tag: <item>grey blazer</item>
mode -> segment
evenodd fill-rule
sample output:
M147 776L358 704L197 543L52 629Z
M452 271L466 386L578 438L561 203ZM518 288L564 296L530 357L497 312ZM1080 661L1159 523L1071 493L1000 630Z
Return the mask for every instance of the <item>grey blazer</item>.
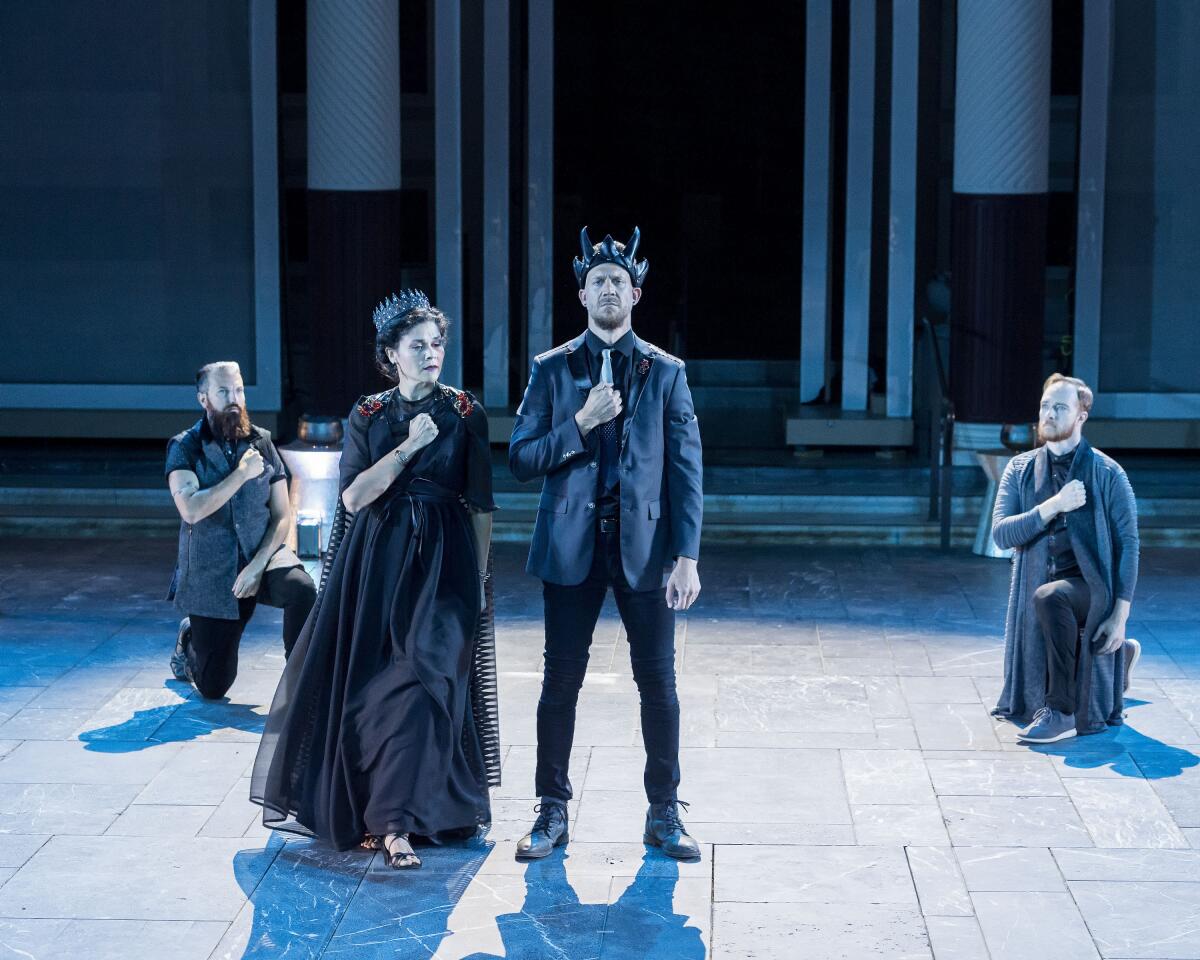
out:
M239 572L239 547L243 557L250 558L257 552L269 524L271 472L265 469L259 476L244 483L229 501L211 515L193 524L182 522L180 528L176 569L167 597L182 614L223 619L239 619L238 601L231 591ZM201 489L213 487L233 471L218 444L211 441L202 444L203 455L194 465ZM288 547L281 547L268 562L268 570L301 566L299 558ZM253 437L250 443L265 453L272 445L270 432L252 425ZM190 431L186 431L173 439L180 440ZM199 421L191 430L199 432Z
M703 508L701 439L683 362L635 335L629 395L626 405L620 454L620 543L624 574L632 589L644 590L664 587L677 555L698 559ZM514 425L509 451L509 467L519 481L545 478L526 571L548 582L567 585L582 583L591 569L594 545L598 483L597 431L583 440L574 419L592 386L583 353L585 336L580 336L536 358Z

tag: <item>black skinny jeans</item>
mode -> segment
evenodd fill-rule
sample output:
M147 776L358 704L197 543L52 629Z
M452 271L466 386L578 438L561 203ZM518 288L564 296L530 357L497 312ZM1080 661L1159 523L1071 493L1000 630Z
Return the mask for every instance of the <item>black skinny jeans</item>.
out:
M585 582L571 587L544 582L545 625L546 639L544 680L537 712L538 747L535 786L540 797L567 801L573 796L567 769L573 741L577 699L586 672L591 641L607 590L611 586L629 639L632 670L639 691L642 734L647 757L644 775L645 789L650 802L674 801L680 777L678 758L680 717L674 670L674 612L666 605L664 589L631 590L622 572L618 532L597 534L593 565Z
M193 682L201 696L208 699L221 699L236 680L240 638L258 603L283 609L283 636L285 656L289 655L315 601L316 589L312 579L301 566L286 569L270 570L263 574L256 596L238 599L239 616L237 620L190 616L191 636L187 651L188 666Z
M1038 588L1034 595L1034 605L1045 643L1047 662L1047 690L1046 705L1065 714L1074 714L1076 709L1079 630L1086 621L1090 603L1090 592L1085 581L1081 577L1051 581Z

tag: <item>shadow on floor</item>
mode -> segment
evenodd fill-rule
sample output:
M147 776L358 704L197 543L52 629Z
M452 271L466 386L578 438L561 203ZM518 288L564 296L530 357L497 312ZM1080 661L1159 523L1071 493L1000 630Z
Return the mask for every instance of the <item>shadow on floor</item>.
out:
M343 957L365 960L378 957L433 957L449 932L447 920L466 893L494 844L481 838L435 849L418 848L429 869L396 872L381 866L380 855L357 850L337 852L317 841L300 839L283 840L276 832L264 848L239 851L233 862L235 877L249 899L250 918L243 942L241 919L231 927L229 949L245 944L240 960L266 960L281 957Z
M359 851L336 852L312 840L283 840L276 833L263 848L240 851L233 861L234 876L249 898L252 917L235 922L226 945L234 951L244 942L243 960L265 960L269 957L430 958L447 953L463 960L499 960L516 957L701 960L707 955L700 929L673 908L679 867L660 853L648 850L635 878L591 874L578 877L592 902L583 902L567 877L562 851L527 867L523 877L504 873L477 875L495 844L482 838L437 848L419 847L426 866L414 872L392 872ZM478 952L479 941L494 941L497 932L503 948L499 953Z
M582 903L567 878L562 852L555 852L548 860L527 866L525 877L526 892L520 911L495 917L505 949L499 954L473 953L464 960L501 960L513 957L602 957L606 960L642 960L647 957L677 960L702 960L707 955L699 927L687 925L691 917L674 912L674 894L679 875L677 863L659 852L647 851L637 874L614 902ZM613 877L610 889L613 893L626 878Z
M166 681L163 686L180 696L179 702L138 710L122 722L81 732L78 737L89 751L108 753L124 753L140 751L163 743L191 741L219 730L234 730L257 738L262 733L266 717L249 704L233 703L226 699L212 701L190 698L191 686L174 681Z
M1155 780L1181 776L1183 770L1200 765L1200 757L1187 749L1170 745L1141 733L1132 726L1128 721L1122 726L1112 727L1100 734L1031 747L1035 752L1051 756L1063 757L1067 766L1079 769L1093 769L1105 767L1122 776ZM1134 708L1147 705L1147 701L1126 699L1125 708Z

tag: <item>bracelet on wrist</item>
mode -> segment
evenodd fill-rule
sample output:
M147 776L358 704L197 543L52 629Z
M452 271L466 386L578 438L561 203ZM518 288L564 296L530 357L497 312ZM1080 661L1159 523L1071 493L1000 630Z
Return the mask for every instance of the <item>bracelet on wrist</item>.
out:
M393 450L393 457L401 466L405 466L412 458L412 454L405 452L399 446Z
M492 575L490 570L479 571L479 577L481 581L485 583L490 581Z

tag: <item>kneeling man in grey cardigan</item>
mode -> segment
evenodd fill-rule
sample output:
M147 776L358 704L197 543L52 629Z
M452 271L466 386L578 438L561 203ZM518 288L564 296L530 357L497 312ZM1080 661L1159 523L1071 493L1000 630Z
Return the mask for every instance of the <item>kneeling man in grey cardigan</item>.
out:
M1123 722L1123 697L1141 646L1124 636L1138 572L1139 549L1135 497L1125 472L1114 460L1090 446L1081 434L1094 397L1084 381L1054 373L1045 383L1037 425L1043 446L1013 458L1002 476L993 518L994 539L999 548L1015 550L1005 636L1004 687L993 714L1024 724L1019 736L1026 743L1049 743L1082 734L1096 733Z

